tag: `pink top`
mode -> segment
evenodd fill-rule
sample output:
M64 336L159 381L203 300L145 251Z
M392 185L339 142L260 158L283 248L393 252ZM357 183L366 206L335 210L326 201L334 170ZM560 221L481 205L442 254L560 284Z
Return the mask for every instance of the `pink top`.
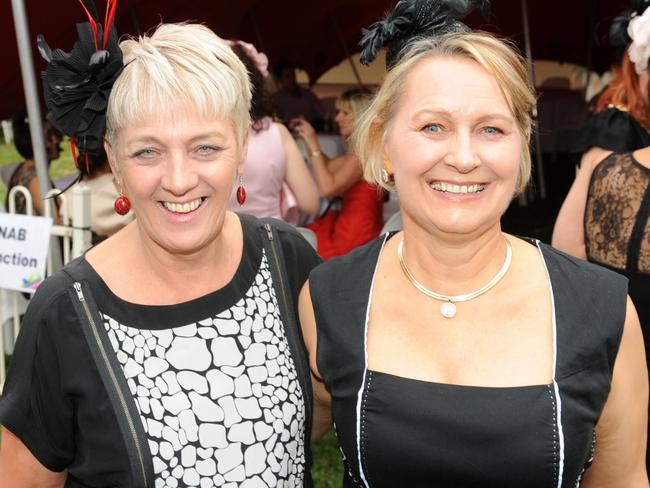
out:
M253 215L259 217L267 217L282 218L280 207L282 184L285 177L287 161L279 130L276 124L272 122L270 118L265 118L264 123L264 128L258 132L252 131L248 147L243 176L243 185L246 191L246 200L243 206L239 205L236 199L236 189L240 182L237 178L232 192L229 204L229 210Z

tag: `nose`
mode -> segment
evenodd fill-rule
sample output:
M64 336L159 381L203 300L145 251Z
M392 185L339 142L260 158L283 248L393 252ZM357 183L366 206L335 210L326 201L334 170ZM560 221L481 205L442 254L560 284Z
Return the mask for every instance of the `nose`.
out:
M194 163L182 154L171 154L164 167L164 173L161 182L161 187L175 196L183 196L197 186L199 179L198 174L194 167Z
M446 164L453 166L460 174L466 174L470 172L480 165L480 159L476 153L473 143L471 133L468 131L461 130L456 132L454 136L450 140L450 145L448 153L445 159Z

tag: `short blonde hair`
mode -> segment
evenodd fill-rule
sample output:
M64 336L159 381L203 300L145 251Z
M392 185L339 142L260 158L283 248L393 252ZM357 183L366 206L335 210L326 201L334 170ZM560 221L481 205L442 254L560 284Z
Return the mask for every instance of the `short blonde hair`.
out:
M373 99L373 94L369 89L358 87L349 89L344 92L338 97L337 102L343 102L348 104L355 120L355 122L370 105Z
M381 171L383 167L382 153L388 131L409 74L422 60L433 58L461 58L475 61L494 77L505 95L518 129L526 143L523 145L516 189L516 194L524 190L530 177L531 169L531 159L528 145L532 130L532 122L531 113L536 102L534 90L529 80L526 63L516 50L513 45L481 31L449 34L434 38L426 38L413 42L403 53L400 60L387 75L373 102L357 121L352 138L353 147L364 169L364 178L389 190L394 189L381 179Z
M232 120L240 150L243 146L250 122L251 87L247 71L243 64L227 43L205 26L197 24L160 24L153 34L125 40L120 43L125 67L113 86L108 102L106 136L111 145L119 129L146 116L166 117L181 104L196 109L202 117L226 117Z

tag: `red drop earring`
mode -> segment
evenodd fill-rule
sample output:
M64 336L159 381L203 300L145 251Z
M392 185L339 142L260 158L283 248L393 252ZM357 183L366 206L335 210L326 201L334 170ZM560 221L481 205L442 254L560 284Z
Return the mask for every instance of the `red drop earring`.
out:
M120 195L116 200L114 205L114 209L117 214L121 215L125 215L130 211L131 205L129 200L125 195Z
M239 185L236 192L236 197L239 204L242 207L246 200L246 193L245 189L243 185L243 180L241 174L239 177Z

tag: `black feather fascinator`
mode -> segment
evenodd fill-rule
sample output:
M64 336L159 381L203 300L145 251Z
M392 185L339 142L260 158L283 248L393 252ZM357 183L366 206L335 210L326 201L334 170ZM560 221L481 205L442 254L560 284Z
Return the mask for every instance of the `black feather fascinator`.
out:
M79 0L89 18L89 22L77 24L78 39L71 52L67 53L60 49L52 50L47 44L43 36L39 35L37 41L39 52L49 64L42 74L45 102L48 109L47 117L60 131L69 136L71 140L73 156L79 172L78 180L90 173L92 156L101 153L106 124L106 112L109 95L115 81L123 69L122 54L118 44L118 38L113 22L115 12L116 0L108 0L105 18L102 25L93 0Z
M650 0L632 0L632 1L629 7L618 14L613 20L609 32L609 41L612 46L618 48L624 48L633 41L628 34L628 26L631 19L638 15L642 15L646 9L650 6Z
M369 29L362 29L361 52L361 62L366 65L372 62L382 48L387 47L386 60L386 65L389 70L395 65L403 48L416 38L442 35L455 32L465 32L470 29L459 20L477 8L485 19L489 18L491 10L489 0L400 0L391 11L386 14L383 19L371 25Z

